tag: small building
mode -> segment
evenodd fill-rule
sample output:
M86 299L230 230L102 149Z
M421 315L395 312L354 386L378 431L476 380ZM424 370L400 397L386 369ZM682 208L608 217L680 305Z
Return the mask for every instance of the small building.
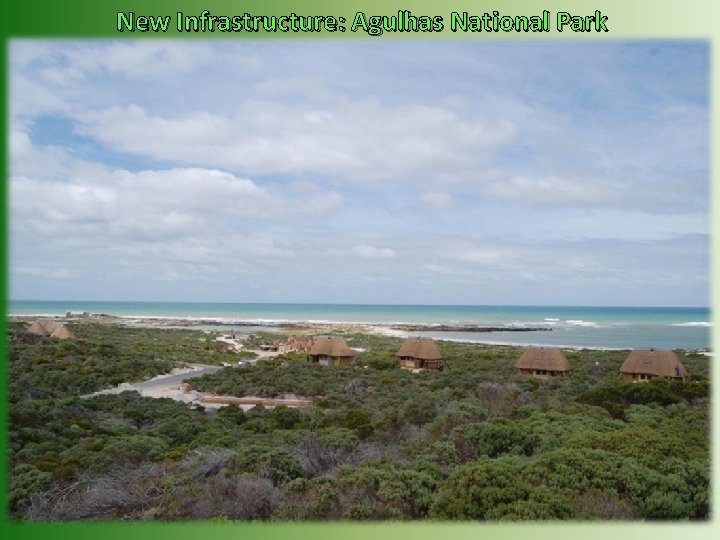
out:
M396 354L399 359L400 366L415 369L433 369L442 370L444 365L444 359L440 351L435 343L432 339L414 338L408 338L402 345Z
M335 337L317 337L315 340L308 354L308 360L315 363L328 366L347 365L351 364L355 356L355 354L348 346L344 339Z
M271 343L261 343L258 348L262 351L271 352L277 352L279 348L279 340L275 340Z
M40 319L32 323L28 328L28 332L38 335L60 339L68 339L74 337L72 333L62 323L49 319Z
M624 380L636 382L643 381L648 381L655 377L662 377L673 380L679 380L686 381L688 378L688 372L675 353L671 351L665 351L637 349L631 352L621 366L620 371Z
M561 377L565 377L569 376L571 370L570 365L567 359L560 349L556 348L527 348L515 364L515 373L519 375L528 375L542 378Z
M278 350L282 353L291 352L301 353L304 352L309 352L312 348L314 340L312 336L302 337L290 336L285 343L280 343Z

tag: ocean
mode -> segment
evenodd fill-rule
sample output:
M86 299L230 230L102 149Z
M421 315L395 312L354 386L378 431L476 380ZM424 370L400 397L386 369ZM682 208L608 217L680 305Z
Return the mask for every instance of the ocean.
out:
M676 349L700 349L710 347L711 325L709 308L651 307L489 306L312 304L234 303L110 302L48 301L10 301L9 308L10 315L37 315L62 316L68 311L131 317L152 317L214 320L220 323L245 322L261 326L285 322L358 323L389 327L395 324L437 325L454 326L470 325L509 328L549 328L551 331L529 331L469 332L435 331L431 328L406 333L410 335L472 342L618 349L641 348Z

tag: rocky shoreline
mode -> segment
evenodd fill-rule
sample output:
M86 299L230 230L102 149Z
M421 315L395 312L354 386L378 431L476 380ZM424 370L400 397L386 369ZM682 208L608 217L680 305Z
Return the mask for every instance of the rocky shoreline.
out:
M537 326L486 326L470 324L451 325L447 324L429 324L356 323L328 322L251 321L235 320L171 318L151 317L131 317L102 314L84 313L82 314L69 314L64 317L51 317L60 320L72 321L76 319L107 323L114 323L126 325L139 325L155 327L191 327L205 326L234 327L265 327L291 331L311 331L317 329L358 328L372 331L378 328L401 332L467 332L480 333L503 332L521 332L552 331L552 328ZM29 322L36 320L39 316L11 316L11 319Z

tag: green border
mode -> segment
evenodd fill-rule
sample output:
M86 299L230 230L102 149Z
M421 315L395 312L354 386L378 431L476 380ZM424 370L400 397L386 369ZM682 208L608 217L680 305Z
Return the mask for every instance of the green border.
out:
M319 0L289 1L265 0L149 1L85 0L32 0L26 3L7 3L0 15L0 52L6 69L2 69L2 118L7 134L8 124L7 58L8 40L19 38L62 38L71 37L117 39L178 37L189 38L258 39L367 39L379 42L388 39L493 39L593 40L644 39L706 39L711 43L712 103L718 103L718 57L714 45L720 33L720 2L713 0L503 0L488 1L470 0L341 1ZM511 540L532 536L536 538L599 540L609 537L628 538L641 535L660 540L682 537L718 538L720 530L714 522L699 524L580 524L576 523L480 524L419 523L347 524L314 524L134 523L90 524L86 523L38 524L10 523L4 510L0 522L0 534L5 538L115 539L132 536L141 539L172 535L174 540L197 540L204 537L223 538L239 537L302 540L411 537L415 540L446 538L500 538ZM452 33L447 26L441 33L384 35L374 38L360 32L279 35L240 33L230 34L178 34L174 29L166 34L116 32L117 11L133 11L138 14L169 15L180 11L198 15L204 8L215 14L240 15L246 12L266 15L295 13L305 15L333 15L351 20L357 10L372 15L393 15L399 10L410 10L416 15L442 15L447 24L450 11L477 13L496 10L509 15L535 15L546 9L554 13L561 10L586 16L598 9L608 16L609 33L558 33L555 29L545 34L469 34ZM0 445L7 449L6 362L0 371L2 382ZM6 209L3 216L2 254L6 279L0 284L0 294L7 307L8 213ZM717 275L717 235L711 235L711 276L714 285ZM2 508L7 508L6 469L3 465L0 470ZM7 180L0 192L0 208L7 209ZM718 137L711 137L711 156L720 155ZM718 200L714 173L711 189L713 211ZM719 126L717 107L712 107L712 128ZM711 288L711 305L717 305L718 287ZM720 225L715 211L711 215L712 231ZM4 151L1 164L8 179L7 159ZM2 358L6 359L6 340L1 341ZM713 418L718 419L718 404L713 401ZM713 489L717 484L717 468L713 466ZM713 383L717 385L717 371L713 369ZM717 348L713 331L713 350Z

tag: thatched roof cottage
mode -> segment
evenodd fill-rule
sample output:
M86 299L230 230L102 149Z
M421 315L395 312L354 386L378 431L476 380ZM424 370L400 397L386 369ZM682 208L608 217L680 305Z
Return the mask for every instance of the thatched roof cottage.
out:
M49 319L40 319L32 323L28 328L28 332L38 335L60 339L68 339L74 337L72 333L62 323Z
M443 369L444 361L442 354L435 343L432 339L414 338L408 338L402 345L396 354L399 359L400 366L403 367L417 369Z
M671 351L645 350L639 349L632 351L622 365L620 371L623 377L627 381L647 381L655 377L664 377L668 379L684 381L688 379L688 372L675 353Z
M341 338L331 337L317 337L314 342L308 354L308 359L313 362L331 366L340 365L347 365L351 364L355 356L355 354L348 346L345 340Z
M567 359L560 349L556 348L527 348L515 364L515 373L519 375L529 375L543 378L547 378L560 376L565 377L569 376L571 370L570 365Z

